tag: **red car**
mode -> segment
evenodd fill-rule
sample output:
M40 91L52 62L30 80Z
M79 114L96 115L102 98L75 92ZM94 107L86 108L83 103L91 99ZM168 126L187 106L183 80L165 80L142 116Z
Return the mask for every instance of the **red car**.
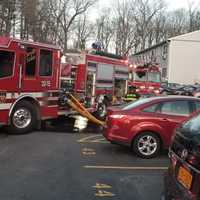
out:
M137 155L143 158L150 158L155 157L159 153L162 148L168 148L171 142L171 137L175 128L182 122L190 115L200 109L200 99L192 97L180 96L167 96L163 97L155 97L143 99L133 102L121 108L112 108L108 109L108 113L104 135L109 142L119 144L124 144L130 146Z

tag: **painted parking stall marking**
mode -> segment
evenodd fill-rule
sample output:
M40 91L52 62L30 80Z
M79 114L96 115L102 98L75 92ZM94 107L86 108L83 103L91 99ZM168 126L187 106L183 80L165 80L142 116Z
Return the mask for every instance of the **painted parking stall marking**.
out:
M142 166L132 166L134 167L126 166L105 166L101 165L95 166L85 165L87 166L82 166L86 169L101 169L116 170L166 170L169 168L164 166L162 167L150 166L146 167Z
M109 187L109 189L113 187L110 185L100 183L96 183L95 187L94 185L93 188L102 189L108 189Z
M99 135L94 135L82 138L77 141L80 143L101 143L105 144L109 143L103 136L98 134Z
M114 194L110 191L105 191L106 188L108 190L112 189L112 186L107 184L101 183L96 183L96 184L95 186L91 186L96 189L97 189L96 194L95 192L95 196L100 197L112 197L117 195Z
M96 155L96 151L94 149L88 148L83 148L82 151L82 155L87 156L89 156Z
M116 195L110 192L100 190L99 189L97 193L95 193L95 196L102 197L112 197L116 196Z

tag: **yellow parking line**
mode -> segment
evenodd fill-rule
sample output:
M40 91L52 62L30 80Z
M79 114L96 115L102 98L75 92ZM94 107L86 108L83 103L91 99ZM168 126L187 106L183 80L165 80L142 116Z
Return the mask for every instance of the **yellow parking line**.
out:
M101 138L99 139L92 140L95 142L108 141L104 138Z
M116 195L110 192L100 190L99 189L97 193L95 193L95 196L100 197L112 197Z
M112 169L127 170L166 170L169 168L167 167L163 167L165 166L161 167L148 167L138 166L134 167L118 166L100 166L102 165L98 166L91 166L88 165L84 166L84 168L89 169Z
M99 135L97 135L93 136L95 135L91 136L85 137L77 141L80 142L84 142L91 139L101 136L102 135L97 134Z
M100 143L107 144L111 143L107 141L103 136L98 134L99 135L95 135L86 137L83 138L78 140L77 142L82 143Z
M91 187L94 187L92 188L101 189L110 189L113 187L111 185L99 183L96 183L96 185Z

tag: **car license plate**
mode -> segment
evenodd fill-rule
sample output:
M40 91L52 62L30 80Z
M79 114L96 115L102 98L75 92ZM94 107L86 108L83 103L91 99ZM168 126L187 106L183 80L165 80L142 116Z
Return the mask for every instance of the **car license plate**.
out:
M189 190L190 190L192 183L192 179L193 179L192 175L188 170L183 167L180 167L179 169L178 176L177 178L180 183Z

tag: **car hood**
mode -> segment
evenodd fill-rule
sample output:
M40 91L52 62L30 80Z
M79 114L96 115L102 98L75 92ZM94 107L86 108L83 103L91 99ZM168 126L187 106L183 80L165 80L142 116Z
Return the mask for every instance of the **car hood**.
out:
M132 111L128 110L123 110L123 107L125 106L120 106L118 107L111 107L107 108L107 115L120 114L127 115L131 112L132 114Z
M115 112L122 111L122 108L125 106L120 105L122 106L116 106L108 107L107 109L107 113L110 114L111 114Z

